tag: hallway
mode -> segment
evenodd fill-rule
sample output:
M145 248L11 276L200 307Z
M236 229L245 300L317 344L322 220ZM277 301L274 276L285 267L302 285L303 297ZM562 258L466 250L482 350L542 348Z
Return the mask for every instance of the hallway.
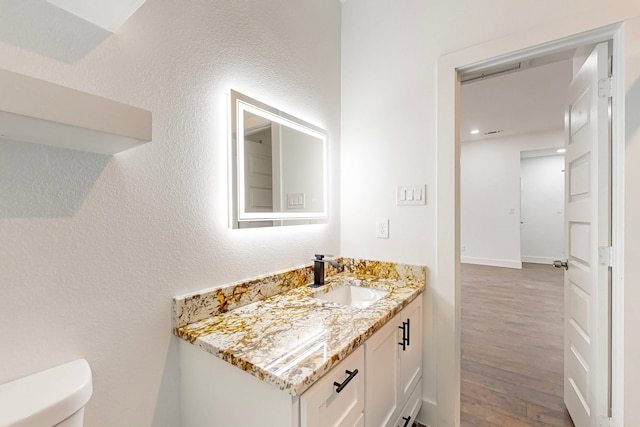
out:
M563 402L563 271L547 265L525 263L522 270L466 264L462 264L461 305L461 427L486 427L503 426L507 427L544 426L573 427Z

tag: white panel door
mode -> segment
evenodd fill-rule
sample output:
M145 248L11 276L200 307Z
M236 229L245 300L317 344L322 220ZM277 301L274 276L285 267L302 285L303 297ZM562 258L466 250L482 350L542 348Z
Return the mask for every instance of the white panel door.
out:
M566 148L566 195L565 240L568 268L565 273L564 366L564 401L576 427L596 427L609 416L610 376L610 359L609 266L599 261L599 248L610 248L610 178L609 95L606 91L599 91L599 86L608 87L608 46L604 42L595 48L570 85L568 103L565 116Z
M252 133L245 138L244 151L244 178L245 212L253 213L260 212L274 212L273 172L271 126L270 126L258 132ZM265 227L274 225L273 221L239 221L238 228Z
M244 145L245 155L245 163L244 167L245 173L244 181L245 185L245 208L246 212L273 212L273 198L272 194L273 190L272 177L273 173L272 162L272 145L270 140L251 140L247 138Z

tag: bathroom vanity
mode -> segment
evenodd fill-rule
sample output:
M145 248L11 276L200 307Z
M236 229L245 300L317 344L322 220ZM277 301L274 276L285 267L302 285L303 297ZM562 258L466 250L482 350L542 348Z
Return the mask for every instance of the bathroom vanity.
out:
M322 427L327 426L411 426L420 407L422 384L422 294L426 285L426 267L341 258L337 261L343 266L340 273L329 272L325 285L316 289L305 286L312 281L313 270L309 266L174 298L174 332L180 339L182 426L187 427L220 426Z

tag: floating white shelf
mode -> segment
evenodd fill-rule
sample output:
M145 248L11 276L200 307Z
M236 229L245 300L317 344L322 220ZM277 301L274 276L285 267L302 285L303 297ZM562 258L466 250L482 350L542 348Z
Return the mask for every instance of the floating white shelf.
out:
M15 140L108 154L114 154L142 144L152 140L152 119L151 112L97 96L5 70L0 70L0 138L7 138Z

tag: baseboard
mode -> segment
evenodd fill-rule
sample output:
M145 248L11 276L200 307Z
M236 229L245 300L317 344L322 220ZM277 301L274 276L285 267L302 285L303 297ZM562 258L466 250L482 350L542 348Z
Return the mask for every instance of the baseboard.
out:
M423 399L421 408L416 418L415 426L419 427L431 427L437 425L437 405L435 402Z
M552 265L553 261L560 258L537 257L529 256L522 256L521 258L522 262L526 263L547 264Z
M511 268L518 269L522 268L522 261L507 260L491 259L483 258L467 257L461 256L461 263L490 266Z

